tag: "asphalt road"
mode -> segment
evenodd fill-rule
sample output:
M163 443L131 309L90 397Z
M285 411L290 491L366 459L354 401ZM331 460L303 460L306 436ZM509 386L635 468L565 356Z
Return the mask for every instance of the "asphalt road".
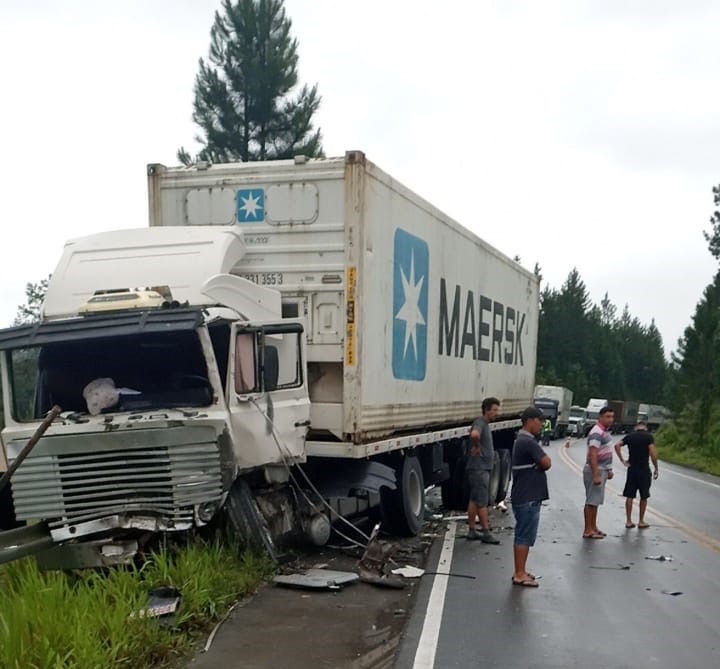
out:
M609 534L604 540L581 539L583 492L580 470L586 449L581 441L566 450L558 440L547 448L554 464L549 474L550 500L542 510L538 542L531 552L527 568L540 577L537 590L512 585L512 529L500 529L501 546L488 546L465 540L465 522L453 522L442 544L435 547L428 569L453 575L422 578L418 599L402 640L395 665L396 669L470 667L496 668L675 669L706 669L720 666L720 479L662 463L659 480L654 483L647 519L650 529L624 529L624 500L620 495L624 481L624 468L616 462L616 477L608 486L605 505L599 511L598 526ZM494 526L513 526L512 513L492 515ZM646 560L647 556L671 556L671 561Z

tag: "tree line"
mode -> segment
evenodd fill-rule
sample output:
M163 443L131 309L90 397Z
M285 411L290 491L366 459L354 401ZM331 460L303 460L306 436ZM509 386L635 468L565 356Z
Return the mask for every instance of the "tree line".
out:
M541 293L536 380L538 384L565 386L574 392L574 402L584 406L590 397L632 400L662 405L666 402L670 368L666 358L660 333L653 321L647 326L631 315L627 304L620 313L607 294L599 304L593 303L577 269L573 269L559 289L545 287Z
M661 441L677 451L690 451L717 463L720 459L720 271L716 271L712 280L703 291L691 320L679 341L677 350L672 357L673 372L670 389L670 403L676 413L676 418L661 437ZM710 218L710 230L704 233L710 253L716 260L720 260L720 184L712 189L715 209Z

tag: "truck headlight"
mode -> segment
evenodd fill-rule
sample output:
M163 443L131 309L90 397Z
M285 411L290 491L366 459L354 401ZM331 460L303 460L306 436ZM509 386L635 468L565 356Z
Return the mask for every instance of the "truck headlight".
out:
M218 509L218 504L215 500L198 505L197 510L197 517L202 523L206 523L210 522L216 513Z

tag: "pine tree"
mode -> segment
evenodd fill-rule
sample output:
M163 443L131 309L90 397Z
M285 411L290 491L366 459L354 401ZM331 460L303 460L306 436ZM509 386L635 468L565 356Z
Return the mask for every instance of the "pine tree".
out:
M22 305L18 306L13 325L21 325L40 321L41 315L41 310L47 289L50 275L45 279L43 279L37 283L27 283L25 291L26 297L26 303Z
M693 402L697 403L697 422L694 428L701 442L706 437L713 404L720 393L720 271L711 284L707 286L693 316L691 325L686 328L684 335L678 343L678 350L673 357L674 361L678 366L678 391L680 395L676 406L684 406Z
M708 245L710 252L716 259L720 260L720 211L716 210L713 213L710 219L711 227L711 231L703 233ZM716 207L720 207L720 185L719 185L712 188L714 203Z
M282 0L223 0L222 12L216 12L212 29L208 61L201 58L195 84L193 121L201 128L201 134L195 138L203 147L197 157L211 162L250 161L289 158L301 154L311 157L322 157L321 132L313 127L313 118L321 102L317 86L303 86L298 90L298 41L291 36L291 20L287 17ZM182 147L176 156L185 164L190 164L193 158Z

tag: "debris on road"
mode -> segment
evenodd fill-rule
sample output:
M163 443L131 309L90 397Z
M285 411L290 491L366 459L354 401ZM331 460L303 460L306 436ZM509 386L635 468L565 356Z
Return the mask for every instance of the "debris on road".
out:
M273 577L273 582L279 585L312 589L319 589L340 590L342 586L359 581L359 575L352 572L336 571L324 569L309 569L304 572L287 575L281 575Z
M363 555L358 564L358 571L361 582L388 588L401 589L405 587L405 583L400 576L395 576L388 571L388 563L392 562L392 555L396 552L398 547L389 543L381 542L378 538L380 524L376 524L373 529Z
M661 593L664 594L672 596L678 596L683 594L683 592L679 591L674 591L662 590Z
M149 591L148 596L147 607L136 612L131 612L130 617L147 618L159 618L159 625L170 626L174 621L174 615L180 606L182 601L182 595L180 591L175 588L169 587L160 587Z
M395 575L399 575L408 578L418 578L422 576L425 572L424 570L419 568L408 565L404 567L398 568L392 570L391 573Z
M626 565L618 562L616 566L606 566L592 565L588 568L594 569L603 570L630 570L630 565Z
M658 555L654 555L656 556L645 556L645 559L659 561L666 561L668 562L673 560L672 556Z

